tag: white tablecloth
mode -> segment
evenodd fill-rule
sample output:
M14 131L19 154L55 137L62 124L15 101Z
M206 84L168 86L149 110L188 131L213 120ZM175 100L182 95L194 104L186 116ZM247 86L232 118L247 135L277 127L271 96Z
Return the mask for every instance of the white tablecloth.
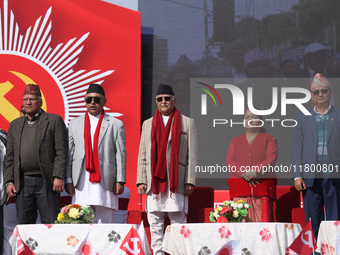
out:
M61 255L72 254L99 255L114 255L125 254L125 252L119 249L125 237L132 227L138 230L139 225L129 224L55 224L51 225L37 224L35 225L18 225L14 230L9 242L12 248L12 254L17 254L18 248L20 245L20 239L18 245L17 238L17 234L19 233L21 240L36 254L57 254ZM148 241L145 235L145 245L149 251ZM75 249L78 247L82 252L78 254Z
M213 254L219 250L221 246L231 240L241 240L244 254L259 255L277 255L281 254L285 255L290 245L302 230L300 224L284 223L204 223L202 224L174 224L167 227L163 243L163 250L173 255L192 254Z
M340 221L322 221L320 225L318 236L317 245L317 251L319 252L323 255L333 255L335 254L336 242L336 238L340 231Z

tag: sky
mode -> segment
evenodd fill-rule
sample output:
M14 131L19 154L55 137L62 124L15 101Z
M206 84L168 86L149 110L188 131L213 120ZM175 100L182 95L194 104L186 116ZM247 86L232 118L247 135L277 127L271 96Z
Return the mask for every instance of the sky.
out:
M205 47L205 40L203 0L112 0L102 0L104 1L119 5L133 10L137 10L141 12L143 27L152 27L155 35L168 40L169 58L170 65L175 64L179 57L184 54L194 61L202 58ZM236 22L247 15L252 16L254 11L255 19L261 19L266 15L289 11L292 5L296 4L299 0L235 0L235 20ZM208 27L209 39L212 35L212 20L210 19ZM212 10L212 0L207 0L208 6L208 10ZM255 7L251 4L255 1Z
M141 13L142 26L147 27L153 27L155 35L168 40L169 56L169 65L174 64L182 54L186 54L192 61L197 60L202 58L205 47L204 16L203 5L203 0L139 0L138 5L138 9ZM299 1L297 0L256 0L254 10L255 18L260 19L268 14L272 14L290 10L291 6ZM246 3L248 3L248 10L250 0L235 0L235 15L241 17L246 17ZM208 28L209 38L212 36L212 20L210 19ZM208 9L212 11L212 1L208 0ZM253 8L251 5L249 14L252 16L253 12Z
M138 0L103 0L103 1L118 5L123 7L137 11L138 9Z

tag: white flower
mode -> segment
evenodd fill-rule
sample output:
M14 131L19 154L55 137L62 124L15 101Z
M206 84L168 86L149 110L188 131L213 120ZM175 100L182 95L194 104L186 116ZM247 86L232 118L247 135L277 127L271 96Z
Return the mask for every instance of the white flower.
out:
M236 209L234 212L233 210L233 216L234 218L238 218L239 217L239 213Z
M241 204L238 204L238 208L243 208L244 204L243 206L243 203L239 203Z
M232 203L231 205L234 209L238 207L239 206L235 203Z
M245 204L244 206L247 210L249 208L249 204Z
M213 214L216 219L221 216L215 211Z

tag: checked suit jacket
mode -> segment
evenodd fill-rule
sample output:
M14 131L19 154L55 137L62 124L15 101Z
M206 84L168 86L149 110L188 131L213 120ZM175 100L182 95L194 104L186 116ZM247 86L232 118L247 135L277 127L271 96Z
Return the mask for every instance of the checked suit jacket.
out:
M38 135L39 159L40 169L47 189L51 191L53 190L53 181L54 177L64 180L66 172L68 148L67 145L67 132L65 124L61 116L55 114L47 113L41 109L42 112L39 118L38 127ZM21 136L25 121L26 121L26 117L20 117L11 122L8 131L7 150L6 155L4 177L4 183L11 181L13 182L18 193L20 189L20 154Z
M181 115L181 133L179 153L178 180L178 193L185 194L185 184L190 184L195 185L195 169L197 162L197 133L194 120L183 115ZM151 141L152 117L143 123L138 159L137 178L137 185L142 184L147 184L147 194L152 188L151 159ZM167 163L168 175L170 168L171 135L171 130L170 133L167 148Z

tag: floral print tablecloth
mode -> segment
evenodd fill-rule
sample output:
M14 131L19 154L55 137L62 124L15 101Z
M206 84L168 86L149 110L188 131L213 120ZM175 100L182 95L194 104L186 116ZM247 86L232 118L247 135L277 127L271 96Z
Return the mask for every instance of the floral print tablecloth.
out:
M129 224L50 224L37 224L33 225L19 225L15 228L9 241L12 248L12 254L18 254L22 248L22 247L29 248L28 252L32 254L66 254L93 255L114 255L125 254L125 252L119 249L125 237L132 227L138 230L139 225ZM147 238L145 238L146 245L148 248Z
M322 221L320 225L318 236L317 245L317 252L318 252L322 255L335 255L336 241L337 235L339 234L340 230L340 221Z
M288 248L302 230L300 224L284 223L204 223L202 224L175 224L167 227L163 243L163 250L173 255L192 254L206 255L215 253L226 243L231 240L241 240L243 254L248 255L271 255L275 254L292 255L296 254Z

